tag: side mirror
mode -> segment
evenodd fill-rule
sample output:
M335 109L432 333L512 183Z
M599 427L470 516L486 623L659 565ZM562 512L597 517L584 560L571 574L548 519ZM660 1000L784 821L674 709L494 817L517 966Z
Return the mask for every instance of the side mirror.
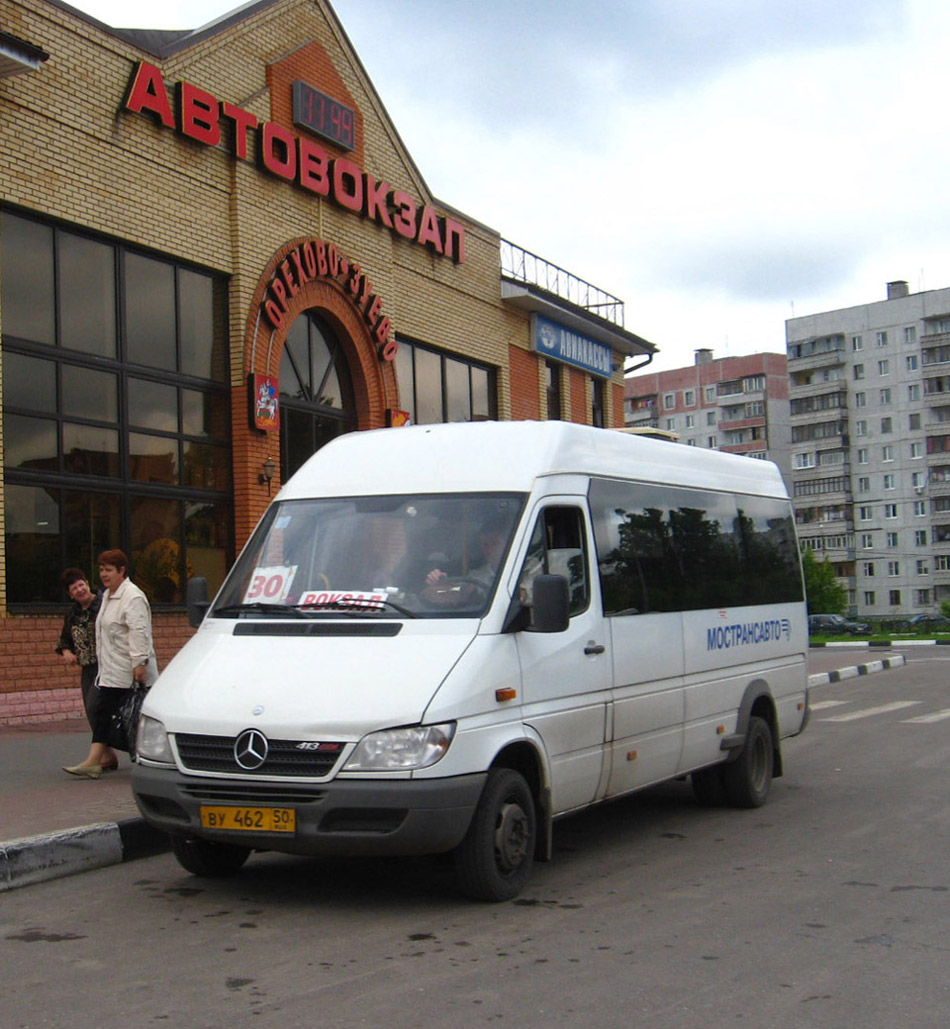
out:
M194 628L199 626L210 604L208 597L207 579L203 577L193 577L186 582L186 605L189 623Z
M562 575L538 574L533 581L533 627L535 631L550 633L564 632L568 627L570 598L567 577Z
M528 606L521 602L517 597L513 598L508 610L502 632L509 633L527 630L544 633L564 632L569 626L569 587L567 577L560 575L540 574L535 576L531 583L532 604Z

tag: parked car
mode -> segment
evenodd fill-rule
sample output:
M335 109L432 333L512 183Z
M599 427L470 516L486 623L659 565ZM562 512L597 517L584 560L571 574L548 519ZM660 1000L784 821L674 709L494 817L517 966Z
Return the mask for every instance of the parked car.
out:
M921 629L944 632L950 631L950 619L943 615L937 614L920 614L910 618L908 625L911 630L917 630Z
M859 635L872 633L869 623L852 621L839 614L813 614L808 617L808 630L810 635L825 634L829 635L840 634Z

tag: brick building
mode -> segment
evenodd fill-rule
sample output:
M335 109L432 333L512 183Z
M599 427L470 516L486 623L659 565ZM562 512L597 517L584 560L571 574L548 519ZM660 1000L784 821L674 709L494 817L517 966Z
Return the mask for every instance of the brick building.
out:
M625 424L632 427L655 428L675 432L680 441L689 445L721 450L776 462L789 483L789 388L785 355L769 353L714 359L710 349L698 349L693 365L662 372L644 373L630 376L625 383Z
M434 198L395 130L332 8L322 0L260 0L193 32L114 30L56 0L0 0L0 311L3 402L0 599L0 724L78 713L78 685L52 654L63 606L59 571L72 564L92 573L97 552L118 545L130 555L133 576L152 599L159 663L166 663L189 634L181 607L185 580L198 573L217 586L275 490L315 449L339 433L413 422L556 417L608 427L623 424L623 364L655 348L623 327L623 303L502 239L497 232Z

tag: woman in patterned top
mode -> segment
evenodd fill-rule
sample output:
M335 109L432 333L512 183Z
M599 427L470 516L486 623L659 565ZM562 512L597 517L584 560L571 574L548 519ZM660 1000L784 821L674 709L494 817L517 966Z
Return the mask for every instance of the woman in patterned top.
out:
M95 625L101 602L101 592L92 590L83 572L77 568L67 568L62 575L62 581L71 602L65 614L62 631L55 651L62 656L67 667L80 666L83 704L90 727L94 727L95 711L98 692L95 685L98 669L95 638ZM117 755L109 748L105 756L103 766L104 770L114 770L118 765Z

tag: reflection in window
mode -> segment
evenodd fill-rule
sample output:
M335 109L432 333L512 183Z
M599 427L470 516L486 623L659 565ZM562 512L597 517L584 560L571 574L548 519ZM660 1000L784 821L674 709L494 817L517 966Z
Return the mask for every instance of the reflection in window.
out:
M415 356L416 411L418 424L430 424L444 421L442 397L441 360L438 354L416 347Z
M77 474L106 476L114 478L120 476L119 433L114 429L63 422L63 471Z
M115 373L102 372L71 364L62 364L62 403L64 415L114 423L118 423L117 378Z
M492 373L488 368L446 355L404 340L400 340L395 363L401 409L408 411L413 422L417 424L430 424L446 422L485 420L496 416L494 382Z
M129 477L135 480L154 483L175 484L178 480L178 445L176 440L165 437L152 436L136 433L129 433Z
M174 269L172 265L126 251L124 258L125 290L125 338L127 359L132 362L174 371L177 367L176 354Z
M49 227L3 211L0 215L0 238L4 257L2 277L0 277L0 304L3 314L3 331L5 336L43 344L54 344L55 337L53 230Z
M62 599L62 591L59 579L63 566L61 562L59 505L60 491L28 486L8 485L5 490L5 538L7 597L16 602L45 602Z
M8 407L43 413L55 413L57 409L55 372L57 367L54 362L11 352L3 354L3 385Z
M58 239L59 294L61 346L104 357L116 357L115 251L113 247L85 237L66 232L59 232Z
M55 471L58 467L57 424L52 420L7 414L4 419L4 460L7 468Z
M181 267L178 271L178 300L179 308L181 373L209 380L225 381L227 373L227 343L224 327L224 290L219 290L216 298L213 278Z
M231 453L229 448L183 440L182 483L187 486L223 491L230 487L230 469Z
M173 385L131 378L128 380L129 424L144 428L173 433L178 432L177 391Z
M450 422L468 422L472 420L472 413L471 394L468 365L458 360L445 357L444 361L445 377L445 390L446 420Z
M208 581L209 593L212 597L223 583L227 570L230 547L231 521L229 512L224 504L204 503L186 503L184 523L185 535L185 550L188 574L205 577Z
M598 479L590 487L606 614L626 614L740 606L801 600L802 584L790 505L786 501Z
M131 502L131 518L130 535L133 549L129 555L134 580L155 603L180 603L183 599L183 557L181 547L180 504L177 500L152 497L132 497Z
M209 511L216 530L205 547L212 589L220 583L231 554L231 465L227 343L227 291L224 279L133 251L121 244L4 211L0 213L0 285L3 316L4 412L4 469L7 504L7 599L9 604L63 603L59 575L65 566L83 567L95 585L92 564L100 550L118 546L130 554L148 545L130 534L133 523L133 484L147 482L155 495L148 500L173 512L162 520L163 533L175 533L174 545L186 551L184 507ZM174 589L149 598L154 604L181 595L180 575ZM125 359L147 366L151 372L130 374Z
M115 541L122 539L121 524L121 502L118 493L107 493L64 490L62 497L63 525L63 558L60 566L76 566L87 572L91 586L98 589L97 562L98 554L115 546ZM61 599L61 593L57 591L56 600Z

